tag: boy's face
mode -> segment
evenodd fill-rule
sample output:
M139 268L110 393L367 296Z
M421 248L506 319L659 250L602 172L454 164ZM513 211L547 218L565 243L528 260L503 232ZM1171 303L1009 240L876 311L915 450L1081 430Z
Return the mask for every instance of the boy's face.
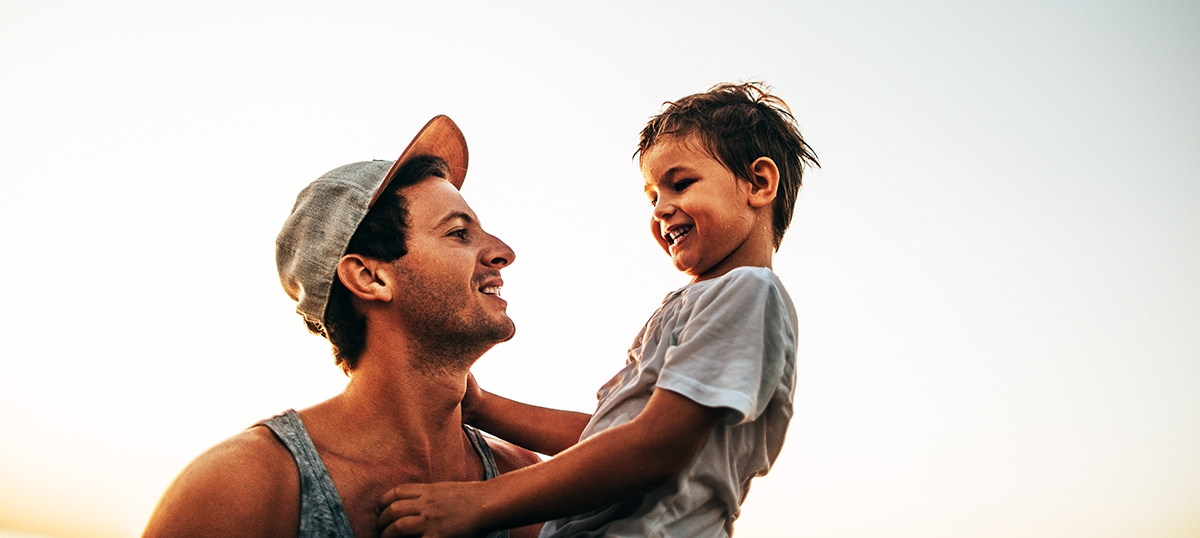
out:
M743 248L756 222L754 211L749 204L750 183L739 178L706 151L700 141L694 137L669 137L660 140L641 156L641 169L645 182L645 191L654 207L651 226L655 239L671 257L676 268L694 277L697 281L719 276L736 267L747 264L748 252Z

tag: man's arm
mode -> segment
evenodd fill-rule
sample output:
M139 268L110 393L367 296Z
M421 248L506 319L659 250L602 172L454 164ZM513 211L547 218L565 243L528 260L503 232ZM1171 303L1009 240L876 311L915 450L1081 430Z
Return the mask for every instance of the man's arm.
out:
M463 401L463 417L467 423L524 448L548 455L555 455L577 443L592 415L582 413L551 409L518 402L481 390L471 374L468 378L467 391Z
M439 537L470 536L477 531L511 527L555 518L609 505L635 494L653 489L677 476L693 459L723 414L721 409L704 407L676 393L661 389L654 392L646 407L633 421L600 433L565 451L553 459L503 475L491 481L402 485L388 492L382 500L380 522L384 538L414 534Z
M295 464L289 452L276 441L268 429L260 426L241 433L209 449L190 463L168 488L156 507L144 531L143 538L172 537L294 537L297 531L299 516L299 479Z

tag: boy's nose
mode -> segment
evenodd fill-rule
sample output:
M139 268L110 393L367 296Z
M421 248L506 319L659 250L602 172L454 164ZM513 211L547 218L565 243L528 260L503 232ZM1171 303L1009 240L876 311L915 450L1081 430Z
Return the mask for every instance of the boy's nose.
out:
M659 199L653 208L653 218L656 220L664 220L674 212L674 207L670 200L664 197Z

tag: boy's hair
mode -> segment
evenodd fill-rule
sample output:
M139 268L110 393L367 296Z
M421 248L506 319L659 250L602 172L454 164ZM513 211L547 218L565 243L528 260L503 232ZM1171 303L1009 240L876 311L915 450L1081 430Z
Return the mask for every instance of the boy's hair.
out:
M771 87L761 82L723 83L714 86L706 92L690 95L673 102L664 103L665 109L651 119L641 133L636 155L640 157L663 138L695 136L709 153L739 178L752 180L751 164L760 157L770 157L776 164L780 173L778 192L773 208L774 247L778 248L790 223L805 166L820 166L815 153L802 137L790 109L783 100L769 93Z
M345 254L358 254L390 263L407 254L406 233L408 227L407 216L407 200L399 190L432 176L447 179L451 177L450 167L444 159L432 156L415 157L403 165L358 226L347 246ZM356 367L366 344L366 319L353 304L350 292L335 273L324 315L324 325L318 325L306 320L310 332L324 336L330 341L336 362L346 373Z

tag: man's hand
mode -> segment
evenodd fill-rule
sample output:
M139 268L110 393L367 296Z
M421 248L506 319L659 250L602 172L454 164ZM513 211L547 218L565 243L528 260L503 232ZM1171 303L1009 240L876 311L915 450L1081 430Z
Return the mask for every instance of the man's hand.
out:
M592 415L546 408L521 403L481 390L473 375L469 373L465 392L461 402L461 409L463 422L524 448L547 455L555 455L577 443Z
M478 385L472 373L468 373L466 391L461 403L462 411L462 419L464 423L475 425L471 421L475 419L475 412L478 406L483 402L486 394Z
M382 538L397 538L405 536L423 536L429 538L466 538L483 535L479 497L481 482L443 482L431 484L408 484L396 487L386 493L380 501L379 526Z

